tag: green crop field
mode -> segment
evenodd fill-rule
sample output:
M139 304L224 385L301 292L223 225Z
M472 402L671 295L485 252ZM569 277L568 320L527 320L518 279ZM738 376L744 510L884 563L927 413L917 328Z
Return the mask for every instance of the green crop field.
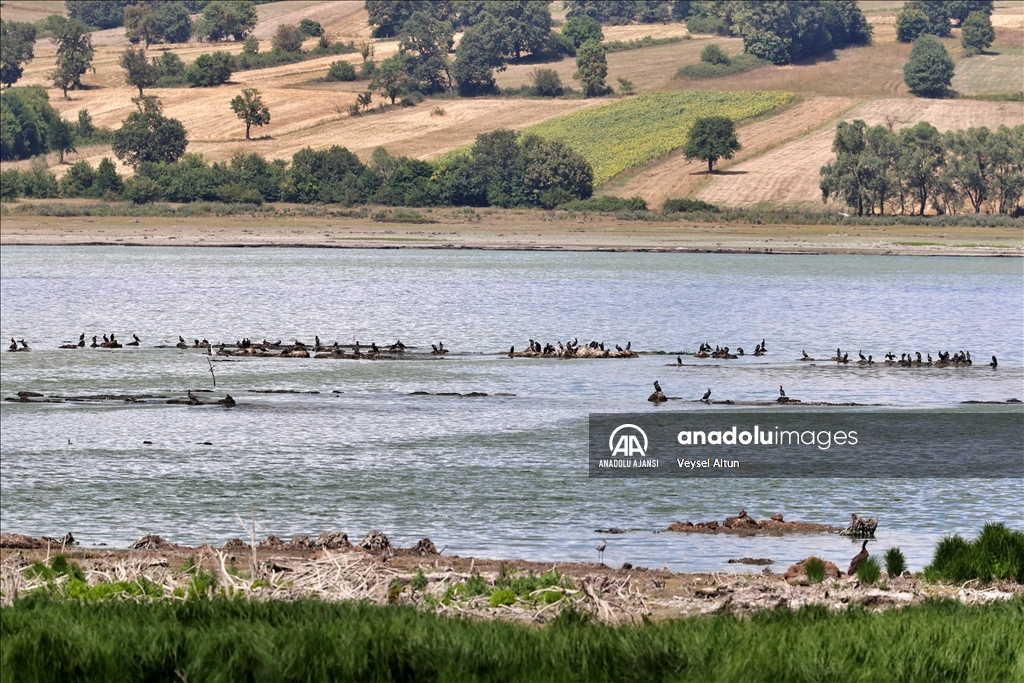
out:
M726 116L736 121L758 116L790 102L795 98L792 93L772 91L728 92L681 91L652 93L554 119L528 128L526 132L535 133L543 137L560 139L585 157L593 165L595 185L600 185L622 171L637 166L683 146L693 122L699 118L711 116Z

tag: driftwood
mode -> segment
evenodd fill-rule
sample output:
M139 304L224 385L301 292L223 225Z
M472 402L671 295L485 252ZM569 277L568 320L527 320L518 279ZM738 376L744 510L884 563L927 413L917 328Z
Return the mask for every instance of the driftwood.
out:
M860 517L854 513L851 517L851 523L847 528L840 532L840 535L858 538L873 538L878 525L878 517L868 518Z

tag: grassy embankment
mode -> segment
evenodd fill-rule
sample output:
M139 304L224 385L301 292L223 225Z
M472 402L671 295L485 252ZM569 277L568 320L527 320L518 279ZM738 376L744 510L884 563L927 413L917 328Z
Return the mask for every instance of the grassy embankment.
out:
M664 680L713 681L1019 681L1024 663L1024 602L1017 600L972 608L951 602L935 602L876 615L858 607L836 615L816 606L793 613L787 608L746 618L722 615L632 626L609 627L593 624L570 612L543 629L505 622L446 618L402 607L310 602L280 603L219 600L140 604L132 602L80 603L26 600L0 612L3 679L25 681L231 681L262 680L299 681L357 680L520 681L547 680L657 681Z

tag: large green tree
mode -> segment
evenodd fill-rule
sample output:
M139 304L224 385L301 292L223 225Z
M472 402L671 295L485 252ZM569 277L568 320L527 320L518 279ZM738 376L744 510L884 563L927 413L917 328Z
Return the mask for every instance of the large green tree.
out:
M408 70L416 89L427 94L443 92L449 89L452 83L451 64L448 54L452 47L454 31L451 22L436 19L429 12L417 11L404 22L400 30L400 48L412 57Z
M921 11L926 15L928 22L927 33L942 37L949 36L951 32L950 13L948 3L944 0L910 0L904 4L904 11L913 10Z
M972 12L982 12L990 16L994 9L994 4L993 0L946 0L945 4L949 15L956 25L962 25Z
M141 99L144 95L144 89L153 86L156 82L158 76L156 66L148 61L144 48L128 46L119 58L119 64L125 71L125 80L127 84L137 88Z
M940 172L944 163L944 151L941 136L937 129L929 123L922 121L912 127L899 130L899 175L904 192L916 200L919 213L923 216L928 202L939 183Z
M426 1L422 0L367 0L364 5L368 13L368 20L370 25L375 27L373 33L374 37L389 37L398 35L402 26L416 11L428 12L432 18L442 21L452 21L456 15L455 4L449 0Z
M607 75L607 62L604 47L595 41L587 41L577 50L576 57L577 70L572 77L579 81L583 89L584 94L588 97L593 97L607 94L608 88L605 82Z
M974 11L963 21L961 42L966 54L971 55L980 54L995 41L995 32L989 14L981 11Z
M137 109L124 120L121 127L113 133L112 148L115 155L124 163L135 168L145 162L162 162L173 163L183 155L188 144L187 133L184 126L178 119L164 117L160 101L155 96L132 99Z
M211 41L218 41L230 37L236 40L243 40L255 27L257 20L257 16L252 2L240 1L215 0L204 7L202 16L195 26L195 33Z
M114 28L122 26L124 9L131 3L127 0L66 0L65 5L70 19L78 20L89 26L104 29Z
M492 16L503 27L505 39L503 49L504 57L519 59L523 53L539 53L544 47L546 38L550 32L552 21L549 8L547 3L527 0L496 0L485 3L485 11Z
M501 28L493 17L488 16L480 23L468 29L464 34L456 51L456 57L453 68L453 75L460 95L466 97L489 94L496 92L496 85L493 73L494 68L500 70L505 68L501 44Z
M245 139L250 140L250 130L253 125L260 127L269 123L271 119L269 109L262 100L258 90L254 88L243 89L242 93L231 100L230 106L239 119L243 120L245 124Z
M935 36L927 34L915 40L908 61L904 67L904 80L911 92L915 94L930 97L940 96L946 93L951 84L954 73L954 64L942 42Z
M599 22L593 18L587 15L581 15L572 17L565 21L561 28L562 34L569 38L577 48L589 40L593 40L600 42L605 38Z
M184 76L193 87L213 87L228 82L232 76L231 55L224 51L218 51L211 54L200 54L193 63L186 68Z
M403 53L398 53L382 61L374 73L374 79L371 84L371 88L379 92L382 96L390 98L391 104L395 103L396 99L408 91L411 80L408 72L411 66L411 57Z
M740 150L741 146L736 136L735 124L730 118L722 116L714 116L696 119L690 131L683 152L687 160L698 159L707 161L709 173L713 172L713 166L720 158L731 159L736 151Z
M36 39L36 29L32 24L25 22L8 22L0 19L0 82L8 88L21 78L24 65L34 59L34 46Z
M58 152L59 161L60 165L64 163L66 153L77 151L75 147L74 132L72 125L63 119L57 117L50 121L47 133L47 143L50 150Z
M929 20L927 15L922 11L918 9L905 9L898 14L895 23L897 40L901 42L912 42L924 34L928 33L929 27Z
M61 18L53 23L53 39L57 46L56 68L50 74L53 84L62 90L66 100L68 88L81 88L81 78L91 66L94 52L88 27L78 20L67 20Z

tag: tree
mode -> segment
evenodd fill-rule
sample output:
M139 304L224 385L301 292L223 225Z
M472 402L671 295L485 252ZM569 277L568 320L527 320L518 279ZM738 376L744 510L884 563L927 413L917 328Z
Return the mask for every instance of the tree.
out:
M453 44L453 30L451 22L434 19L428 12L417 11L413 13L400 28L400 48L410 56L406 68L417 90L429 94L447 91L451 85L451 64L447 56Z
M274 50L291 53L297 53L301 51L303 42L305 37L296 26L280 24L277 28L272 40L272 45Z
M68 88L81 88L81 76L90 68L94 52L88 27L78 20L62 20L54 23L53 39L57 46L56 68L50 75L53 84L62 90L66 100Z
M99 29L106 29L119 27L123 25L124 8L130 4L127 0L66 0L65 5L68 11L68 17Z
M74 132L72 127L68 122L58 117L50 121L47 132L47 145L51 151L57 151L59 156L59 163L64 164L65 153L77 151L74 142Z
M98 196L102 196L108 192L115 194L119 194L123 188L123 178L117 173L115 164L108 158L104 157L100 162L93 185L94 190Z
M257 88L243 89L242 94L233 98L230 104L237 117L245 122L246 130L246 140L250 140L250 128L254 125L261 127L270 122L270 113L260 96Z
M897 40L901 42L911 42L928 32L928 17L924 12L914 9L902 10L897 16L895 24L896 28Z
M138 89L140 98L144 96L144 88L153 86L157 79L157 68L148 61L144 49L129 46L122 54L119 61L120 66L125 70L125 79L126 83Z
M34 46L36 39L36 29L32 24L25 22L7 22L0 19L0 81L8 88L21 78L23 71L23 66L34 58Z
M950 17L956 25L961 26L971 13L977 11L989 15L993 12L994 6L993 0L946 0L945 4Z
M126 38L133 44L141 42L148 48L151 42L157 42L161 36L155 12L151 3L143 2L125 7L124 12L124 25Z
M736 151L740 150L741 146L736 136L734 121L722 115L697 119L692 126L686 143L683 148L683 152L687 160L698 159L706 160L708 164L708 173L712 173L714 164L721 158L731 159Z
M405 54L398 53L383 61L375 72L375 78L371 84L371 88L380 92L382 96L389 97L393 105L398 96L407 91L409 79L407 71L408 65Z
M934 36L926 34L915 40L907 63L904 68L904 80L912 93L930 97L941 96L947 91L951 84L954 73L954 64L942 42Z
M369 24L376 27L373 32L373 37L387 37L396 36L404 23L417 11L427 11L432 18L442 21L451 21L455 16L454 3L449 0L437 0L430 2L426 2L414 0L366 0L365 7L368 13Z
M721 48L718 44L711 43L704 48L700 54L700 61L712 64L728 64L730 60L727 54Z
M607 75L607 64L604 47L599 43L590 40L579 47L576 56L577 70L572 77L580 82L586 97L602 96L609 91L604 81Z
M248 35L243 42L242 53L247 54L254 55L259 53L259 41L254 35Z
M4 89L0 94L0 157L3 161L24 159L47 152L47 133L50 122L60 117L50 104L47 92L40 86L25 86Z
M971 12L962 25L962 31L961 44L968 55L980 54L995 41L995 32L989 14L979 11Z
M234 40L242 40L252 31L258 19L252 2L240 1L214 0L204 7L202 17L196 25L196 34L204 37L212 41L219 41L231 36Z
M903 191L918 201L920 215L924 214L928 201L938 184L939 174L944 162L942 139L937 129L927 122L922 121L912 127L899 130L899 174Z
M593 188L593 171L590 163L581 155L559 140L546 140L534 135L524 135L520 141L523 159L523 189L527 204L551 209L565 201L590 198Z
M496 85L492 69L504 69L504 60L501 53L501 28L493 17L487 16L483 21L465 32L456 51L453 73L460 96L467 97L490 94L496 91Z
M176 119L165 117L160 103L157 98L149 96L132 100L138 109L127 116L121 127L113 133L112 148L115 155L124 163L137 169L142 162L162 162L173 163L183 155L188 144L187 133L182 123Z
M505 42L503 52L504 56L518 59L526 52L535 54L542 50L551 28L552 21L548 3L525 0L498 0L485 3L484 8L486 13L494 17L504 30Z
M949 36L951 32L950 14L947 2L931 0L910 0L904 4L904 11L913 10L921 11L927 16L928 24L927 33L941 37Z
M232 76L231 56L228 52L219 51L211 54L202 54L185 70L185 77L193 87L213 87L228 82Z
M569 38L578 49L584 42L591 40L598 42L603 41L604 37L600 22L587 15L573 17L565 21L561 29L562 34Z
M160 2L155 4L154 11L160 42L171 43L183 43L188 42L194 32L194 28L189 9L184 2Z
M320 22L307 18L305 18L300 21L299 28L300 32L306 36L311 37L320 37L325 35L324 29Z

